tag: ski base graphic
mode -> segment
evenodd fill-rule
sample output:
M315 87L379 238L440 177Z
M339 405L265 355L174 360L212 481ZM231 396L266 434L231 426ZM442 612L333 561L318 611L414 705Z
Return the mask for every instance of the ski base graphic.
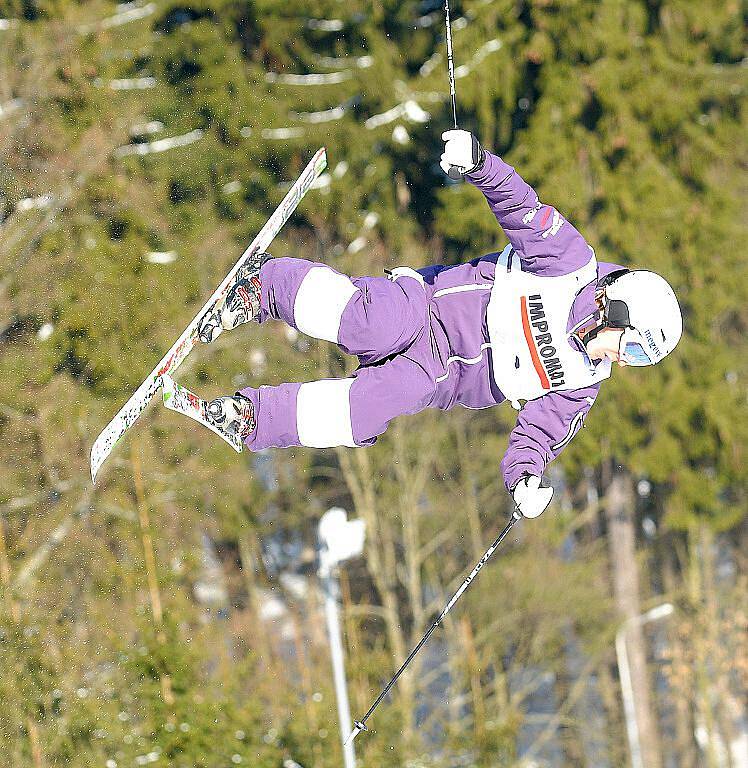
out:
M242 453L242 442L238 436L224 431L210 420L207 410L207 402L186 388L180 385L168 375L164 374L161 378L163 389L163 403L168 409L189 417L206 427L223 439L238 453Z

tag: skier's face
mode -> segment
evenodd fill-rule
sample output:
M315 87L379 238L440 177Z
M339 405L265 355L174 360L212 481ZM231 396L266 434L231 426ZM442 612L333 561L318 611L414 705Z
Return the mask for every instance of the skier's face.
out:
M599 332L595 338L591 340L587 346L587 350L588 354L592 360L599 360L608 359L612 362L617 362L620 367L624 367L628 364L620 358L620 344L623 333L623 329L613 328L604 328Z

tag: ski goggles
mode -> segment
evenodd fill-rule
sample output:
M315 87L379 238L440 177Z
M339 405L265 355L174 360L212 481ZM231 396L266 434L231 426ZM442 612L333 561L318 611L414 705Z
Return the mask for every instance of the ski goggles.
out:
M640 367L654 364L656 360L652 359L646 350L645 341L640 332L633 328L624 328L619 344L619 359L626 363L627 365Z

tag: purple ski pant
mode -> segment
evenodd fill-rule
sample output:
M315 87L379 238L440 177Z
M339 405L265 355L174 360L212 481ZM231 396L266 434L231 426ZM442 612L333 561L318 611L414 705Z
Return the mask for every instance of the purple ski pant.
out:
M395 416L419 412L430 404L437 388L436 379L444 370L438 343L431 332L427 292L417 273L401 276L395 280L384 277L349 278L324 265L295 258L278 258L267 261L260 274L262 289L260 323L270 318L281 320L302 332L337 343L344 352L358 357L361 366L347 379L329 379L311 383L292 383L239 390L254 404L257 427L244 443L254 452L270 447L308 446L319 447L371 445Z

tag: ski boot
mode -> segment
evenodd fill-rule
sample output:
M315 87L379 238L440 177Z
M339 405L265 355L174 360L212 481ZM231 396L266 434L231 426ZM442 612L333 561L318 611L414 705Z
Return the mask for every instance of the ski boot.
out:
M236 437L242 442L253 432L256 426L254 407L251 401L242 395L238 394L234 396L225 396L216 398L207 403L206 412L206 419L221 433Z
M256 319L260 311L261 284L259 275L261 267L271 256L267 251L248 256L237 272L224 298L216 303L214 307L201 318L198 325L198 336L202 342L209 343L216 339L223 330L231 330L242 324Z
M208 402L175 381L168 374L164 374L161 379L163 387L163 403L169 409L189 417L211 430L225 441L237 452L242 452L243 441L252 433L256 426L254 407L250 400L238 393L234 396L220 397Z

